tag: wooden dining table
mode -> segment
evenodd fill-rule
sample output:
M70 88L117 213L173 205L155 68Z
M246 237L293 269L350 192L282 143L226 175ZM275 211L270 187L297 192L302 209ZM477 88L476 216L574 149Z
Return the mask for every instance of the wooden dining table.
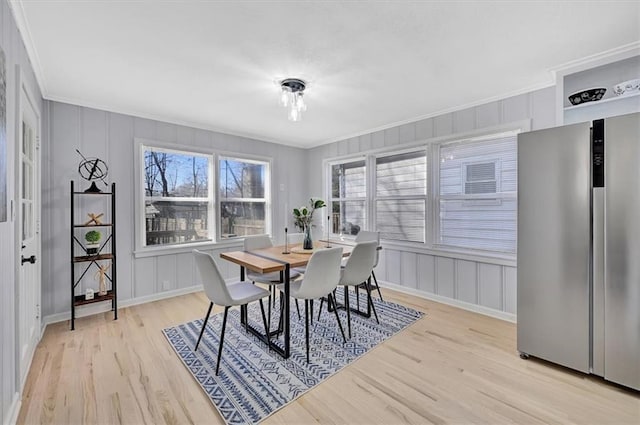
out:
M293 244L288 246L286 252L284 245L249 251L221 252L220 257L240 266L240 280L245 281L245 268L260 273L281 272L281 279L284 285L283 331L283 342L282 347L277 344L272 344L270 340L271 333L266 335L249 323L246 304L241 307L241 322L247 330L265 342L276 352L284 358L288 358L290 353L290 272L292 268L307 266L313 252L330 247L343 247L343 257L349 256L353 249L353 244L336 241L315 241L313 250L303 250L301 244Z

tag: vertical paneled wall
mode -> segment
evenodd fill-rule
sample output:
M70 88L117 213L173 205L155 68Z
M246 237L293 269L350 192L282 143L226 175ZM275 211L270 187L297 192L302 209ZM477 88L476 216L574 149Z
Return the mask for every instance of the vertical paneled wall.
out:
M256 140L57 102L46 101L48 143L44 146L43 165L43 215L45 222L43 226L43 316L50 316L70 311L69 220L69 181L73 179L83 185L87 183L79 179L77 169L80 157L74 150L78 149L86 156L103 158L109 166L108 181L117 183L118 296L120 301L149 299L161 293L188 288L198 284L199 280L190 253L183 253L136 258L134 254L135 189L134 138L141 138L186 146L204 147L220 151L272 158L272 231L275 241L282 243L285 212L284 207L300 204L307 198L306 180L298 177L305 175L305 150ZM220 265L225 277L238 276L238 270L222 260ZM219 249L211 245L209 251L217 256L223 249L230 250L229 246Z
M476 261L466 257L443 253L439 255L437 250L422 250L394 243L387 246L383 243L384 247L376 274L380 280L409 292L476 309L515 320L516 292L516 270L514 261L496 260ZM544 89L406 124L321 146L307 151L310 175L321 175L324 160L382 148L399 147L405 144L468 132L524 120L530 120L532 130L555 126L555 86ZM309 184L311 193L323 193L322 180L311 180Z
M15 333L16 319L15 269L16 261L14 228L15 223L9 211L7 221L0 223L0 388L0 419L4 424L14 415L17 404L16 365L15 361L16 349L16 337ZM10 208L11 202L15 203L15 184L17 97L17 72L16 65L19 65L21 77L32 91L38 103L37 108L42 111L41 94L32 67L8 2L0 0L0 46L5 54L6 98L6 149L7 207Z

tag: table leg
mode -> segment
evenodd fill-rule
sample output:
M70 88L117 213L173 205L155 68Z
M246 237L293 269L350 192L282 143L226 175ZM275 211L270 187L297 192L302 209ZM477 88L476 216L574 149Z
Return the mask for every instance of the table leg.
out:
M290 265L287 263L285 267L284 280L284 346L284 357L287 358L290 356Z

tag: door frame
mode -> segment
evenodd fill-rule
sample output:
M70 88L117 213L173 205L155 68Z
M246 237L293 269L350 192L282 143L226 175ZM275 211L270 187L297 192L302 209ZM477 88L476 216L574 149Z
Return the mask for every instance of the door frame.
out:
M27 373L21 378L22 363L21 365L20 316L19 302L15 306L15 326L14 330L16 338L15 353L15 378L16 390L21 397L36 347L42 336L42 272L41 207L42 203L41 196L41 156L42 114L32 90L22 72L20 65L15 65L16 79L15 141L14 174L14 205L12 213L15 217L14 224L14 271L15 275L14 286L14 292L17 300L20 294L21 238L20 198L18 199L21 192L20 170L22 134L23 102L28 102L35 113L36 149L37 174L35 178L35 190L37 194L37 202L34 209L37 213L36 227L35 231L37 242L36 254L38 271L37 276L38 281L37 285L38 313L40 321L39 329L37 329L37 339L28 356L28 364L24 366Z

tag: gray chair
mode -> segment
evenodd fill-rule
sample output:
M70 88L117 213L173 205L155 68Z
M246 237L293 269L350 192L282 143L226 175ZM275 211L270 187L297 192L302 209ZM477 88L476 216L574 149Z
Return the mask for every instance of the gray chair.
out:
M268 339L268 327L263 304L262 298L269 296L269 291L247 282L239 282L228 285L223 278L212 256L208 254L194 249L192 252L194 255L196 264L202 278L205 293L210 300L210 304L207 311L194 351L196 352L207 324L213 305L216 304L225 307L217 359L215 375L218 375L219 366L222 352L227 319L228 309L233 306L239 306L246 305L250 302L258 300L260 301L261 312L266 334Z
M380 233L376 231L360 231L356 237L355 240L356 243L362 242L375 241L377 242L379 248L380 242ZM379 295L380 299L383 300L381 293L374 270L372 268L371 274L374 280L375 286ZM375 268L378 264L379 258L379 249L377 249L376 252L375 262L373 267Z
M309 363L309 337L310 303L311 301L318 298L327 297L329 306L333 308L344 342L346 342L343 328L337 312L336 304L333 297L333 293L337 286L340 279L340 265L343 251L341 247L322 249L314 252L311 256L307 265L307 271L302 279L294 282L290 283L290 296L296 299L303 299L305 302L305 326L306 348L307 363ZM283 285L278 285L279 291L283 291Z
M374 314L377 322L379 323L378 317L371 296L370 276L375 264L378 242L375 241L357 243L341 271L341 275L339 285L344 287L344 302L346 307L349 339L351 336L351 327L350 318L351 310L349 302L349 287L353 287L357 293L359 287L364 284L367 294L368 307L370 307Z
M274 272L261 274L247 269L246 278L255 283L257 282L269 285L268 322L270 326L271 322L271 305L275 306L275 296L276 292L275 285L279 284L284 282L284 277L282 272ZM273 244L269 235L250 235L252 236L245 236L243 245L244 251L253 251L273 247ZM294 269L290 271L290 280L297 279L300 275L300 273ZM296 303L297 312L300 319L300 313L298 304Z

